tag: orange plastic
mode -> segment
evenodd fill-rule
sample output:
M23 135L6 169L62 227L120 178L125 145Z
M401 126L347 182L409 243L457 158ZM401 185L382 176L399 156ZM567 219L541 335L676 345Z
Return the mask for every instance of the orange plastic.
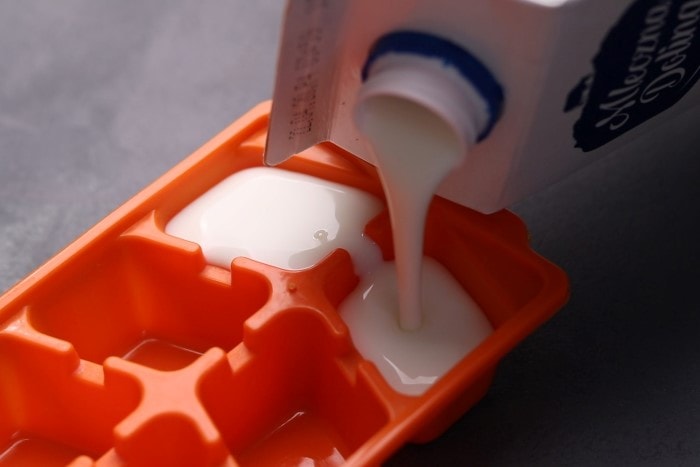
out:
M174 466L296 465L309 458L326 464L377 465L407 442L432 440L482 397L489 385L499 359L560 308L567 298L567 280L562 271L530 250L524 225L509 211L484 216L438 198L429 213L425 252L445 265L484 310L496 331L419 398L394 393L373 365L357 353L336 307L358 283L348 253L339 249L312 268L301 271L285 271L244 258L233 260L231 271L206 264L198 245L164 234L164 226L172 216L220 180L241 169L261 165L269 107L267 103L257 107L141 192L0 298L0 465L143 466L163 465ZM374 168L330 145L320 145L290 159L282 168L308 173L382 195ZM378 242L386 259L393 257L388 216L383 212L365 230Z

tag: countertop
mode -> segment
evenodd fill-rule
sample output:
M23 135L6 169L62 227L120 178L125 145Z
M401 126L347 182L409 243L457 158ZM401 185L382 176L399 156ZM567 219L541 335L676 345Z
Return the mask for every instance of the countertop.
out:
M606 158L513 207L530 228L533 248L568 272L571 283L571 300L558 314L504 358L488 395L441 437L428 445L408 446L398 452L388 465L562 466L700 465L700 301L696 292L700 278L700 226L697 203L700 199L700 151L665 151L661 142L655 151ZM282 1L165 1L26 0L0 3L0 289L4 291L257 103L271 97L282 9Z

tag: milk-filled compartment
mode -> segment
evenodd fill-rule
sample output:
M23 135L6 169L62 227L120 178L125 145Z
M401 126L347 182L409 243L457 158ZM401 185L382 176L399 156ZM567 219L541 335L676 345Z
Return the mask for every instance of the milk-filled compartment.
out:
M168 234L195 242L201 247L205 258L211 264L227 268L236 257L245 257L283 269L298 270L312 267L335 249L342 248L350 253L357 270L361 273L373 268L379 259L378 250L363 234L364 226L382 210L383 203L377 197L353 187L331 182L306 174L273 168L257 167L239 171L229 176L188 205L167 224L166 230Z
M340 314L348 324L354 344L365 358L373 362L391 387L399 393L419 397L444 378L446 386L454 384L456 374L499 346L501 336L518 323L528 322L532 304L555 283L545 276L548 268L537 263L541 259L527 248L527 234L523 224L512 214L504 211L490 216L485 216L441 198L435 198L431 205L426 224L422 278L424 323L416 330L402 330L399 323L392 231L388 213L384 213L368 225L367 232L381 247L385 261L382 266L364 279L350 297L339 306Z
M386 262L365 276L356 289L341 305L339 311L349 328L356 348L367 359L373 362L393 389L403 394L414 396L421 395L471 351L492 333L492 326L478 305L463 289L446 268L430 257L424 257L422 275L422 298L421 309L424 315L420 327L409 330L402 329L399 321L396 271L395 262Z

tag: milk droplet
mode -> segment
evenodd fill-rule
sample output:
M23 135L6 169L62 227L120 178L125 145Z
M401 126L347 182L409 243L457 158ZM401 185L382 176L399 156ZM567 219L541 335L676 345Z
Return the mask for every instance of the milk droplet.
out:
M314 233L314 237L322 243L324 243L328 241L328 232L324 230L320 229L322 230L319 230Z

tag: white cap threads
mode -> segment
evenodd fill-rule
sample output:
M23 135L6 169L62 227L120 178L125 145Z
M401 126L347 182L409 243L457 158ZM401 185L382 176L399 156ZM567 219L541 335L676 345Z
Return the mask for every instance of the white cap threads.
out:
M377 97L392 97L412 102L428 110L443 121L454 133L462 149L462 155L466 156L468 149L474 145L489 122L489 112L487 102L471 84L453 67L438 58L406 53L388 53L376 59L368 71L368 75L359 92L356 110L356 119L362 127L365 112L371 111L372 107L364 104Z

